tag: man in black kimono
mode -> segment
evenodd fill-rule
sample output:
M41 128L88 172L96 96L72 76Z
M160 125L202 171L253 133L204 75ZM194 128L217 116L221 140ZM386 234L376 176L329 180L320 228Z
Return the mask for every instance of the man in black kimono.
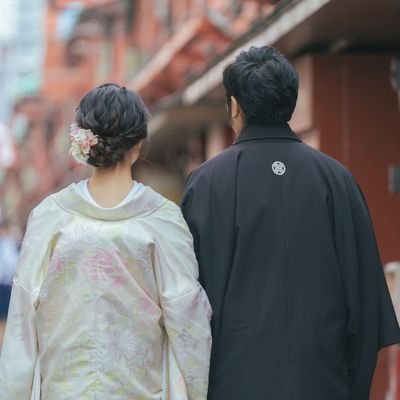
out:
M296 104L298 88L297 73L284 57L273 48L254 48L243 52L224 71L223 79L232 125L238 136L234 144L216 157L205 163L191 174L183 198L182 209L194 237L195 248L200 268L200 280L207 292L213 308L213 347L210 376L209 400L365 400L369 398L369 391L379 349L400 341L399 327L388 292L367 207L361 191L349 171L338 162L301 142L288 124Z

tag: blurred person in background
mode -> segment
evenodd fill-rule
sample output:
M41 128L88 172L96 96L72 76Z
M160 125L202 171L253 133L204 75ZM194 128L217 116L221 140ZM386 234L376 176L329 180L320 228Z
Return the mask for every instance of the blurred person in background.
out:
M1 347L8 310L11 292L12 283L18 260L18 247L16 242L11 234L9 221L5 219L0 219L0 347Z
M138 94L114 84L105 84L89 92L81 101L76 112L76 123L71 126L71 153L78 162L95 167L90 178L71 185L46 199L34 209L30 216L13 287L8 321L0 361L0 399L37 400L105 399L110 400L139 399L206 400L211 342L210 320L211 312L207 296L198 282L198 268L193 248L192 237L178 207L148 187L132 180L131 168L139 156L141 144L147 137L148 112Z
M233 145L195 170L189 178L182 201L182 210L194 237L195 248L200 270L200 281L208 294L213 310L213 345L208 400L291 400L368 400L378 349L400 342L400 333L385 279L366 203L360 189L349 171L338 162L301 142L288 124L296 104L298 92L298 75L292 65L275 49L268 47L253 47L241 53L224 71L223 79L230 119L237 138Z

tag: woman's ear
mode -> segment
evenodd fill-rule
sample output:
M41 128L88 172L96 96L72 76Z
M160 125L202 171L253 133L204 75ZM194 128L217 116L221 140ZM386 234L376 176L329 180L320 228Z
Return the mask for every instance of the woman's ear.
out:
M133 165L138 159L139 158L142 144L143 141L141 141L135 145L130 151L131 161L131 165Z

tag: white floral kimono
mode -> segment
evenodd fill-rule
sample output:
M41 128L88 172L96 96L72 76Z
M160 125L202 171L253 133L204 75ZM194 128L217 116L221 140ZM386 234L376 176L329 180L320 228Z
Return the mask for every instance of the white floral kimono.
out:
M205 293L198 282L198 268L194 253L191 235L178 207L146 186L128 204L112 209L102 209L83 200L73 184L60 192L50 196L34 209L30 217L17 272L14 282L8 321L0 362L0 400L17 400L90 400L201 400L206 399L211 341L210 325L211 309Z

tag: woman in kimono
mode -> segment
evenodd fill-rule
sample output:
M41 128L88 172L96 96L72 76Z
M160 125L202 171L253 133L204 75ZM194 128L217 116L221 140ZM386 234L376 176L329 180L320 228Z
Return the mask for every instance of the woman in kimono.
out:
M194 253L191 235L178 207L148 187L131 180L131 166L138 158L142 141L147 137L148 112L138 95L114 84L105 84L91 91L81 101L76 112L76 123L71 126L71 153L76 160L94 167L91 178L74 184L48 197L31 212L13 287L8 321L0 362L0 399L17 400L41 399L46 400L125 400L201 400L206 399L211 341L210 327L211 309L205 293L198 282L198 268Z

